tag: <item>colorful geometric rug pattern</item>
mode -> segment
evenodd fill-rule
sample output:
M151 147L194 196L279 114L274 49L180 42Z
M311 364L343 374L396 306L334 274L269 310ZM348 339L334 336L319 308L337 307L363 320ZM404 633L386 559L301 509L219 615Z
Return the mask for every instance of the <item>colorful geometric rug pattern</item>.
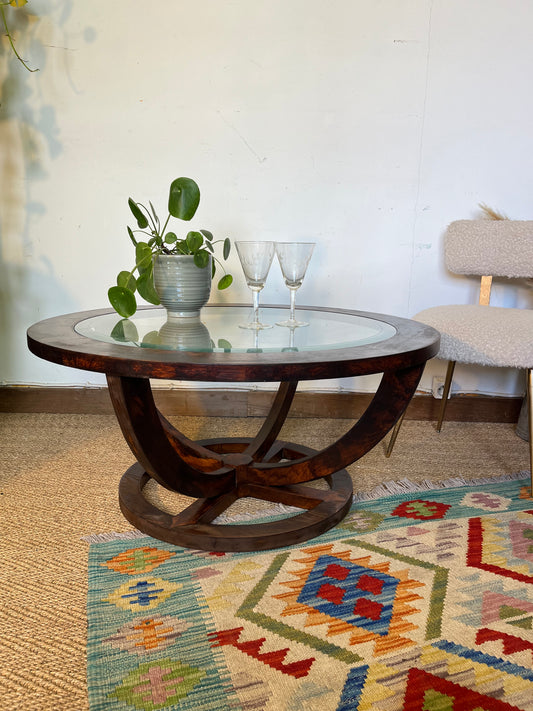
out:
M523 480L432 490L354 503L343 523L318 538L296 547L256 553L213 553L184 549L147 537L93 544L90 549L88 611L88 684L91 711L135 710L262 711L533 711L533 501Z

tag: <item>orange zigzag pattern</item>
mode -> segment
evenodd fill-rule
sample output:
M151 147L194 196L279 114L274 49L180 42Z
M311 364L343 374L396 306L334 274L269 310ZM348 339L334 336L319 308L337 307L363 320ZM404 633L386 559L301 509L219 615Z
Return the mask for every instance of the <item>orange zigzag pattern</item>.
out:
M307 676L315 658L310 658L286 664L283 662L290 648L283 649L261 654L260 650L266 638L262 638L245 642L239 642L240 636L244 628L240 627L207 634L213 647L230 645L257 660L285 674L291 675L296 678Z

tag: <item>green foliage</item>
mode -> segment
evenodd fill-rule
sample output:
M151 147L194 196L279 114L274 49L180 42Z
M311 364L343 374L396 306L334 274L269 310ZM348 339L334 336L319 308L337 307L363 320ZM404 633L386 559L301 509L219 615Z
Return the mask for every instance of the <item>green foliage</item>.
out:
M180 239L174 231L166 231L171 216L184 221L189 221L194 217L200 201L200 189L194 180L182 177L172 181L169 192L168 207L169 213L163 227L151 202L148 208L129 197L128 204L138 229L132 229L128 226L127 231L135 250L135 265L131 271L121 271L117 277L117 283L108 290L109 301L118 314L125 318L132 316L137 309L136 292L149 303L156 305L160 303L153 281L154 256L161 254L192 255L197 268L205 268L209 263L209 258L213 256L212 267L214 276L217 263L224 269L221 263L214 255L214 245L223 241L223 259L227 260L232 246L229 239L215 241L212 233L207 230L189 231L185 237ZM224 270L224 274L218 283L218 290L226 289L233 283L233 277ZM148 239L137 240L136 233L145 234Z
M12 12L9 8L20 8L27 4L27 0L0 0L0 18L4 28L6 37L7 37L12 50L19 62L30 72L38 71L38 69L31 69L24 59L20 55L17 50L12 36L9 29L6 11Z

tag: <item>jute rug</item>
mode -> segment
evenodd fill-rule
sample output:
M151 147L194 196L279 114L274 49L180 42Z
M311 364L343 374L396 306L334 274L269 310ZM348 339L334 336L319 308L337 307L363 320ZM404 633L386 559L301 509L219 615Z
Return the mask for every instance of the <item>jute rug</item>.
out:
M533 503L526 478L474 486L428 489L375 499L363 494L340 525L318 538L295 547L257 553L209 553L179 548L133 532L90 545L89 558L88 626L88 686L91 711L163 709L213 711L241 709L347 711L490 711L533 710Z
M134 462L114 415L88 415L0 413L0 544L2 592L0 599L0 708L4 711L87 711L87 562L89 546L84 536L105 532L131 532L132 528L119 511L117 493L120 476ZM513 424L447 422L439 434L432 422L405 421L391 459L384 457L385 441L349 468L356 492L362 495L380 487L384 494L409 489L409 480L428 490L447 479L479 480L508 475L528 468L528 444L516 435ZM348 420L289 418L281 434L283 438L316 448L325 447L353 424ZM253 436L260 425L260 418L170 418L189 436L195 439L217 436Z

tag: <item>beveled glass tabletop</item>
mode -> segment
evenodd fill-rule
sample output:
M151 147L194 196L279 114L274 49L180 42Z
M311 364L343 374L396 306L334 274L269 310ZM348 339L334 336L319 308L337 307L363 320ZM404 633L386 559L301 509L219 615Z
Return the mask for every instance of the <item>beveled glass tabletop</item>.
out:
M286 307L265 305L261 307L263 321L272 324L272 328L256 332L239 327L251 319L251 305L213 304L203 308L198 320L176 321L168 318L163 308L141 308L131 319L123 319L109 308L61 315L40 321L27 329L28 346L35 355L62 365L114 375L134 377L225 382L273 382L349 377L415 366L437 354L439 342L438 332L419 322L391 315L324 307L300 307L297 311L300 318L309 321L309 325L292 330L274 324L288 315Z
M329 311L319 311L303 307L298 309L298 319L308 322L308 326L291 329L275 323L287 318L287 309L276 307L265 307L261 309L263 321L273 326L258 332L240 327L251 319L252 309L244 306L204 307L199 318L177 318L167 317L167 312L161 308L142 309L129 319L123 319L115 313L93 316L78 322L75 326L76 333L94 340L140 348L219 353L282 353L319 351L357 347L387 340L396 334L396 327L379 319L348 313Z

